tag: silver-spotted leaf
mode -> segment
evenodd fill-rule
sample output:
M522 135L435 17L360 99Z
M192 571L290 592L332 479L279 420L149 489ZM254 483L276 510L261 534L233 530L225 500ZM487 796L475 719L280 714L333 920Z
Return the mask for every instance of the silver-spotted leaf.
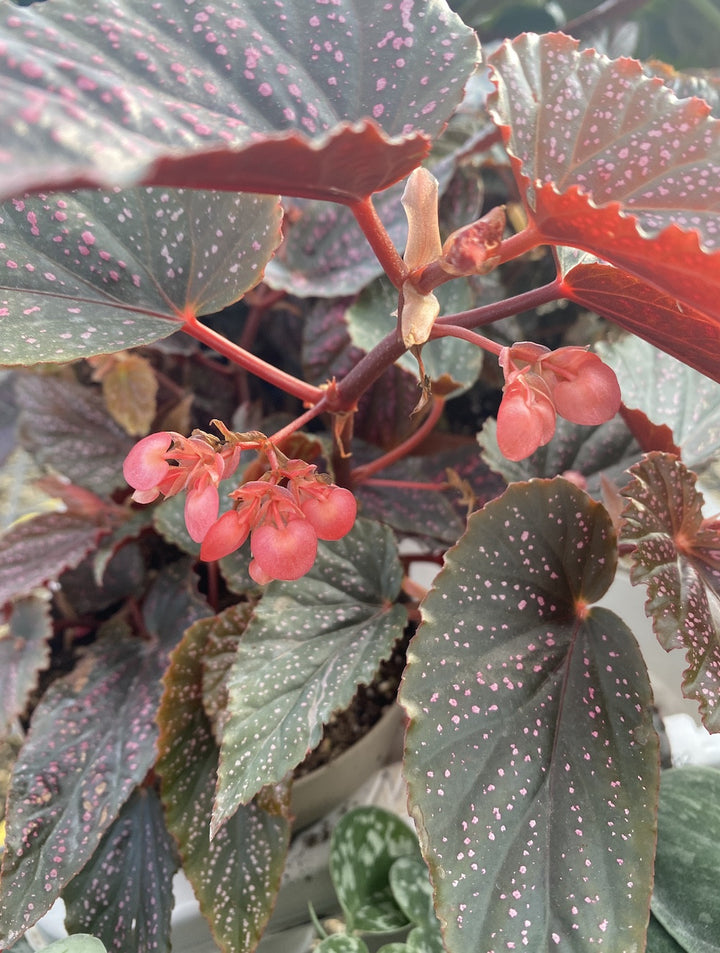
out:
M170 920L173 903L172 879L177 867L177 855L174 843L165 826L161 804L154 790L142 787L133 793L116 820L107 831L90 861L65 889L62 894L66 909L65 925L71 933L87 932L99 938L108 950L123 953L128 950L167 952L170 948Z
M698 701L704 724L712 731L720 731L720 621L717 610L720 593L720 568L717 555L720 548L720 526L715 522L704 523L702 513L703 497L696 488L696 476L673 454L652 453L631 469L632 480L621 492L629 500L624 512L623 539L635 544L631 577L633 584L647 585L646 612L652 617L654 631L665 650L680 648L686 650L688 666L684 673L682 688L685 695Z
M0 114L4 130L2 187L5 195L86 185L148 184L296 195L348 201L367 196L406 175L425 156L428 138L439 133L462 96L463 86L478 60L478 40L442 0L402 7L379 0L350 0L341 9L318 0L298 0L280 9L272 0L219 0L199 6L176 0L151 5L142 0L91 0L79 9L73 0L56 0L21 10L10 4L3 17L0 51Z
M49 595L46 591L20 599L8 607L4 616L0 612L0 738L9 736L11 727L24 712L32 691L37 687L38 673L47 667L49 659L49 640L53 632L50 614Z
M400 589L402 571L392 533L380 525L361 518L343 540L319 545L317 561L308 574L295 582L276 582L269 584L239 645L237 656L227 681L228 696L213 824L214 832L265 785L277 783L319 743L324 724L334 712L348 706L359 683L370 683L381 660L389 655L393 644L402 634L407 612L395 602Z
M652 728L650 687L640 651L628 627L610 611L589 607L607 590L616 569L616 541L608 513L573 485L560 478L516 484L470 518L467 532L447 554L445 565L422 605L423 622L410 646L400 700L411 718L406 737L405 764L410 803L434 884L436 907L449 951L528 949L541 953L558 950L586 953L601 943L614 950L642 949L651 890L658 769L657 739Z
M207 634L204 624L196 624L190 628L173 654L170 667L165 678L165 689L158 717L160 728L158 771L161 777L161 793L169 829L177 841L185 871L218 945L223 953L248 953L255 948L273 908L289 843L290 824L287 818L287 797L285 792L273 793L242 808L211 838L209 826L216 780L218 751L202 702L202 673Z
M217 312L235 301L261 280L264 268L279 243L281 214L277 199L254 195L151 188L29 196L11 201L0 208L3 243L0 254L0 360L7 365L59 362L122 350L161 339L178 330L184 318Z
M658 817L658 837L652 910L656 918L683 949L692 953L715 953L720 935L720 907L717 901L717 872L720 862L720 772L714 767L689 766L662 772Z
M227 678L235 660L239 643L255 609L256 599L237 603L210 619L199 621L196 625L205 627L205 644L202 669L202 687L203 705L218 744L222 736L222 724L227 703Z

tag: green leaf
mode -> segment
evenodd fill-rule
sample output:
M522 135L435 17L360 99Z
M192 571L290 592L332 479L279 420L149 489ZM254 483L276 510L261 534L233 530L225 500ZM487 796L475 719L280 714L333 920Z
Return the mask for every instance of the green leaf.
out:
M335 934L324 939L314 948L316 953L368 953L368 948L364 941L359 937L343 934Z
M401 636L407 612L395 603L403 575L392 533L378 524L359 519L350 534L336 543L320 544L316 563L308 574L295 582L270 583L238 648L238 654L228 680L229 699L224 726L217 794L212 825L215 833L240 804L247 803L264 785L277 783L319 743L323 725L334 712L348 706L360 682L369 683L382 659L389 655L394 642Z
M717 211L720 200L720 141L718 121L710 116L710 107L699 99L678 100L659 80L647 78L638 62L625 58L612 61L592 49L578 50L578 42L563 34L525 35L505 44L489 58L497 88L488 105L492 116L502 130L528 212L542 242L579 247L650 283L653 287L710 316L715 325L720 317L720 237L717 227Z
M93 936L82 934L78 934L62 938L42 948L43 953L106 953L106 949L101 940Z
M651 911L648 927L646 953L687 953L686 949L678 943L670 933L665 929Z
M146 639L131 635L126 622L111 620L71 673L54 681L34 710L30 731L15 764L8 800L6 844L3 856L0 931L3 943L10 943L44 914L70 880L83 868L136 785L142 781L155 760L156 717L161 691L160 679L166 665L168 650L177 642L184 628L208 610L189 582L186 567L173 567L160 575L144 602L143 619Z
M175 846L166 829L159 799L153 790L145 788L135 791L103 838L90 861L65 889L62 894L66 907L65 927L71 932L87 931L100 938L109 951L143 950L170 951L170 921L173 902L172 879L178 863Z
M624 511L623 539L635 543L631 576L633 585L644 583L649 591L645 611L652 616L655 634L665 649L682 648L686 650L688 665L683 678L683 694L698 701L703 721L710 731L720 731L720 620L716 614L720 593L720 568L717 564L717 552L720 547L720 530L717 525L704 527L702 514L703 496L695 489L696 476L671 454L652 453L630 470L633 479L621 492L629 501Z
M8 608L4 621L0 621L0 739L7 737L11 727L24 712L31 694L37 687L39 672L46 668L50 656L48 643L53 633L50 615L49 594L45 592L32 595L17 601ZM0 620L4 617L0 612Z
M398 905L409 921L419 925L436 924L439 933L439 925L434 912L432 890L427 868L422 859L406 856L398 858L393 864L389 872L389 880L393 895Z
M442 939L439 924L435 926L425 925L413 928L408 935L406 946L407 953L445 953L446 949Z
M120 9L109 0L96 0L79 10L73 0L55 0L26 9L9 8L1 31L6 40L0 67L4 160L3 192L10 195L45 188L141 184L299 195L347 202L370 195L409 173L425 155L428 139L439 133L462 96L463 87L479 57L477 38L442 0L430 0L420 8L398 7L380 0L351 0L341 12L313 0L298 0L282 11L266 0L251 5L222 0L200 10L179 0L149 7L145 0L125 0Z
M411 645L400 698L411 719L406 736L405 766L410 803L435 889L435 904L449 950L526 948L541 952L560 949L585 953L601 942L612 950L642 949L651 889L655 806L658 782L658 747L650 712L652 698L644 662L631 632L611 611L589 607L605 593L615 573L616 545L610 518L602 507L563 478L514 485L470 518L467 532L447 554L445 565L422 606L423 621Z
M211 838L209 826L216 780L218 752L202 702L202 672L207 633L204 623L198 623L189 629L174 653L165 680L165 690L158 717L160 729L158 769L162 781L161 791L168 827L177 840L186 873L216 941L223 953L244 953L255 948L272 910L279 885L289 840L290 825L287 819L287 792L282 792L276 797L271 793L238 810Z
M348 931L383 932L399 929L408 924L409 919L395 902L389 879L392 866L399 857L409 857L421 861L416 834L396 815L375 806L357 807L342 817L333 830L330 849L330 873L336 893L344 914Z
M658 836L652 911L659 921L683 949L691 953L716 953L720 934L720 909L718 905L717 874L720 864L720 770L703 767L684 767L662 772L658 818Z
M215 313L238 299L262 279L263 269L279 243L281 214L277 198L167 189L128 189L109 192L91 191L16 199L0 208L4 247L0 262L0 357L5 364L31 364L44 361L62 362L150 343L174 333L186 317Z

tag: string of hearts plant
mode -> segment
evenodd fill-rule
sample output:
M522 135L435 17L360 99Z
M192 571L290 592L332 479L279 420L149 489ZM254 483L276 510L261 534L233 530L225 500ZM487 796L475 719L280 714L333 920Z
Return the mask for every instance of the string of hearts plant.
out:
M684 685L711 731L718 727L720 522L704 513L697 475L710 487L717 466L720 365L720 143L713 82L606 56L563 33L520 35L488 55L492 88L483 77L478 37L443 1L238 0L55 0L22 8L6 1L1 12L0 359L4 365L3 530L0 540L0 718L5 736L21 735L8 796L0 894L0 944L8 948L62 896L70 931L96 934L109 949L169 949L172 876L181 862L222 950L253 951L272 912L292 827L291 777L330 720L374 674L412 622L416 624L399 697L408 717L403 769L447 951L645 949L652 890L659 769L650 685L635 637L616 614L596 606L612 582L620 553L631 557L661 644L689 653ZM502 393L475 442L447 437L454 411L476 389ZM423 601L397 543L408 537L443 570ZM596 346L590 311L632 334ZM549 315L585 332L580 341L549 327ZM599 29L610 4L577 26ZM71 662L45 677L51 652ZM696 929L718 936L717 912Z

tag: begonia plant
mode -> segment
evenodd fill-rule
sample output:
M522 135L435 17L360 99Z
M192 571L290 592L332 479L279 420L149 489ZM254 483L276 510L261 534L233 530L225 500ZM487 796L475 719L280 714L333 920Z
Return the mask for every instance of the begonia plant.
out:
M618 615L598 604L626 559L662 646L688 654L682 688L711 732L720 728L720 522L714 513L720 440L720 138L717 81L712 71L679 72L651 57L659 3L526 4L552 32L519 32L502 3L430 0L54 0L0 3L0 612L0 723L15 760L6 800L0 887L0 947L11 948L61 898L69 932L99 936L109 951L169 950L173 875L183 867L219 947L228 953L254 951L271 916L293 827L294 774L335 716L410 634L399 700L407 718L403 771L447 953L643 951L648 943L706 943L720 936L717 912L676 932L651 911L660 771L650 683L636 637ZM419 559L440 569L427 594L412 569Z

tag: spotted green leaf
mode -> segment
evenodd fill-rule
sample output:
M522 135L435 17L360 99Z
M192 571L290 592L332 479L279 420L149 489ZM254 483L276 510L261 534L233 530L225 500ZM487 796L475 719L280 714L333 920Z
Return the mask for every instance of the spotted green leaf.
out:
M423 861L411 856L405 856L397 859L392 865L389 872L389 880L393 895L398 905L405 914L409 921L419 925L437 924L439 937L439 927L434 913L432 891L427 868Z
M75 935L64 937L42 948L45 953L106 953L106 949L101 940L93 936L85 934L75 934ZM17 947L13 947L13 952L16 948Z
M389 655L394 642L401 636L406 619L405 609L394 603L400 589L402 573L392 532L373 522L359 519L351 533L339 542L320 544L316 563L308 574L295 582L276 582L269 584L239 645L236 659L227 681L228 696L213 824L214 832L265 785L277 783L319 743L324 724L334 712L348 706L360 682L369 683L382 659Z
M489 103L491 114L503 132L530 218L540 241L577 247L591 252L710 317L714 325L720 317L720 230L716 227L720 202L720 122L710 116L710 107L699 99L679 100L660 80L647 77L638 62L628 59L611 60L591 49L580 51L577 42L564 34L525 35L506 43L489 58L497 88Z
M720 774L716 768L690 766L662 772L658 818L658 837L652 910L656 918L681 947L690 953L715 953L720 935L720 908L717 902L717 872L720 862Z
M665 650L680 648L686 651L688 666L684 673L682 688L685 695L698 701L704 724L712 731L720 731L720 621L716 615L720 591L720 568L717 555L720 548L720 528L715 521L704 522L702 513L703 497L696 488L696 476L673 454L652 453L631 469L632 480L621 492L629 500L624 511L623 539L635 545L631 578L633 584L647 585L646 612L652 616L654 631Z
M587 952L600 943L612 950L642 949L651 890L655 809L658 781L658 748L650 713L652 699L645 666L631 631L610 611L592 607L613 581L617 542L606 510L563 478L516 484L470 518L467 532L447 554L445 565L422 606L423 621L411 645L400 698L411 719L406 736L405 767L411 808L431 874L446 945L453 952L518 948Z
M2 187L5 195L52 188L141 184L287 194L351 201L386 187L416 167L427 150L427 139L439 133L458 101L479 57L477 38L442 0L430 0L421 6L387 4L384 0L350 0L341 10L318 0L298 0L281 8L269 0L249 4L232 0L197 5L174 0L152 5L142 0L124 0L121 8L110 0L91 0L79 9L73 0L56 0L21 10L7 4L1 29L0 68L3 136Z
M342 909L348 931L385 932L402 928L410 922L407 914L395 902L390 885L390 872L395 861L402 857L410 857L421 862L417 838L413 831L395 814L374 806L358 807L342 817L334 829L331 840L329 869L335 891Z
M160 679L166 665L168 652L191 622L208 612L204 602L196 592L186 566L179 565L161 573L145 599L142 615L144 639L132 634L126 621L112 619L70 674L54 681L34 710L30 730L16 762L8 799L7 826L0 901L0 943L10 944L45 913L69 881L83 868L136 785L142 782L155 759L156 717L161 691Z
M4 614L0 612L0 738L8 737L12 726L25 711L31 693L37 686L39 672L46 668L49 660L49 641L53 633L50 615L49 593L41 592L25 597L8 606Z
M217 943L223 953L245 953L255 948L273 908L287 851L290 830L286 792L268 794L239 809L211 838L209 826L217 771L218 751L202 702L202 673L208 629L201 621L189 628L173 655L165 680L165 689L158 717L160 732L157 770L161 777L161 793L169 829L177 841L185 871Z
M108 951L149 950L165 953L170 949L170 918L173 904L172 879L177 867L177 856L174 843L166 828L159 798L152 789L144 788L135 791L103 838L90 861L65 889L62 896L66 906L65 927L72 933L85 931L101 939Z
M322 940L315 949L315 953L369 953L367 945L362 938L346 934L335 934Z
M7 365L58 362L126 349L167 337L179 328L184 318L216 312L235 301L261 280L264 267L280 241L280 209L276 198L253 195L149 188L30 196L10 201L0 208L3 242L0 252L0 360Z

